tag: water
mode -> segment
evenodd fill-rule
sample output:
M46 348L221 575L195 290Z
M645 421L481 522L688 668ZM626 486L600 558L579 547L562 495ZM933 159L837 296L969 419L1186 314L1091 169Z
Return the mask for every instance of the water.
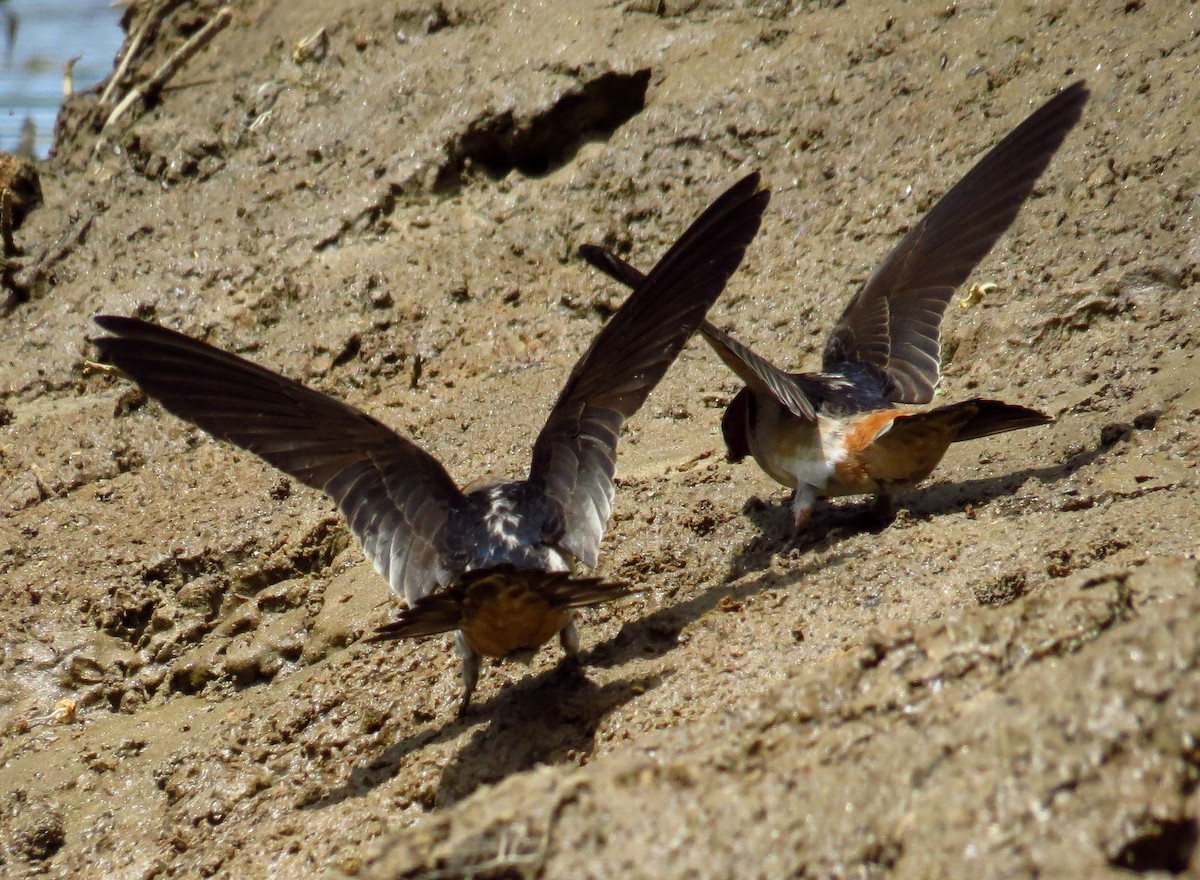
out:
M30 116L36 126L35 155L45 157L51 145L55 118L62 100L63 66L71 57L82 55L74 69L75 91L82 91L93 86L110 72L124 36L119 24L121 11L108 0L0 0L0 126L0 150L12 151L18 143L23 120ZM8 41L9 21L14 18L18 24L14 40Z

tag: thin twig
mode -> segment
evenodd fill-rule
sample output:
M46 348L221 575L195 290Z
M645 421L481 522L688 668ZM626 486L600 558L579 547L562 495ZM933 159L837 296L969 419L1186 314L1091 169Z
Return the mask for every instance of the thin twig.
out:
M226 5L218 11L215 16L173 53L146 82L133 88L116 106L105 122L92 152L95 156L108 144L106 134L133 104L160 90L178 71L181 67L205 46L212 38L229 24L232 18L232 8Z
M99 99L102 104L110 102L120 82L123 78L134 58L136 58L143 42L150 32L151 26L162 22L183 0L167 0L156 8L149 10L129 43L113 75L109 80Z
M62 86L63 96L65 99L70 98L74 95L74 67L83 56L81 55L76 55L66 61L63 66L63 77Z

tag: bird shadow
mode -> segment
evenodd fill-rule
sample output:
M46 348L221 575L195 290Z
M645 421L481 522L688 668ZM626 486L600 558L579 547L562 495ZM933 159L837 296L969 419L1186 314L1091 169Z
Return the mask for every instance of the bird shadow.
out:
M825 500L818 503L810 524L798 534L794 534L789 503L771 504L751 499L744 511L760 532L736 552L730 564L731 575L765 569L780 548L817 551L830 549L845 540L864 533L879 533L893 522L894 516L881 516L873 502L846 504ZM910 517L922 520L963 511L969 506L979 508L1003 497L1013 495L1032 478L1049 485L1063 481L1093 462L1114 446L1116 441L1101 440L1095 446L1081 451L1056 464L1022 469L998 476L955 482L938 483L906 492L896 497L896 506L905 510Z
M464 798L481 786L498 782L512 774L528 770L538 765L571 762L594 751L596 732L603 718L631 699L663 683L671 673L638 676L598 685L590 680L580 663L563 663L548 675L519 683L505 699L503 708L488 708L491 723L478 728L442 772L436 799L437 807L449 806Z
M352 798L363 797L398 774L409 754L434 744L455 739L467 729L475 727L470 739L443 770L432 806L449 806L481 787L540 764L552 764L590 753L600 721L618 706L662 683L670 673L624 679L598 685L590 680L580 663L567 660L543 672L506 686L489 698L474 704L465 717L442 722L432 721L422 729L396 741L366 763L354 767L345 782L304 806L308 809L322 809Z
M399 774L407 756L428 746L458 738L467 727L478 726L464 746L443 770L432 805L449 806L481 787L541 764L557 763L592 753L599 723L616 708L669 680L671 669L596 685L586 674L587 667L608 669L636 660L663 656L678 647L681 631L724 601L741 601L765 589L791 586L821 568L840 565L850 553L827 559L813 559L801 568L767 572L750 580L732 584L729 579L686 600L673 603L623 625L615 635L580 653L577 662L565 662L505 687L492 696L474 705L467 717L429 725L394 742L371 760L352 769L346 781L304 807L317 810L366 794Z
M673 673L669 670L597 685L586 676L586 667L611 668L639 659L663 656L678 647L682 630L725 601L740 602L765 589L790 587L821 569L838 566L864 551L827 552L849 537L885 527L870 505L824 504L818 511L820 526L793 539L790 510L787 503L748 505L747 514L760 532L736 552L721 583L623 625L615 635L579 654L579 662L565 662L505 687L475 705L466 718L434 722L388 746L382 753L351 771L346 781L303 807L316 810L365 795L399 773L407 756L425 747L459 737L467 728L477 728L443 771L435 795L435 806L451 806L479 788L541 764L553 764L591 753L601 719L631 699L664 683ZM963 510L965 504L982 505L1015 492L1031 478L1051 485L1069 477L1104 454L1115 443L1102 442L1055 465L1024 469L1000 476L936 485L906 493L899 500L912 516L925 519ZM813 551L807 564L781 571L771 568L782 543L789 552Z
M803 566L782 571L767 571L750 580L740 580L741 575L731 571L719 586L713 586L688 599L666 605L651 613L623 625L616 635L579 655L587 665L602 668L618 666L634 660L662 656L678 647L680 635L685 628L722 603L742 601L765 589L789 587L821 569L841 565L853 553L842 553L831 557L813 558Z

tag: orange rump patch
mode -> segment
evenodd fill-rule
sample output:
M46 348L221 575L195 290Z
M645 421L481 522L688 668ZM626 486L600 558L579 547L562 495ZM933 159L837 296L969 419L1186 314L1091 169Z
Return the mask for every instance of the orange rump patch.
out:
M966 413L962 411L941 408L929 411L897 414L889 431L880 434L864 453L864 459L871 477L875 480L894 484L898 486L914 485L927 477L941 460L957 433Z
M870 412L850 422L844 438L845 458L836 465L834 478L847 489L861 486L864 492L873 489L876 480L868 453L875 441L890 428L897 417L904 415L902 410L889 409Z
M570 616L569 609L554 606L546 597L519 580L509 577L498 576L484 579L473 585L464 600L461 630L469 645L480 654L492 657L504 657L516 651L535 649L546 643L567 624Z

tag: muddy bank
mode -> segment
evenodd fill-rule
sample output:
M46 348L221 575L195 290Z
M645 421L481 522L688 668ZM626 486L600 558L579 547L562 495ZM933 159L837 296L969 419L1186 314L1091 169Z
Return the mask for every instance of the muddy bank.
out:
M44 200L15 235L28 263L70 243L0 324L0 863L5 876L613 876L1112 876L1196 871L1200 637L1197 610L1198 309L1196 16L1139 4L824 7L820 4L335 4L247 2L156 98L97 138L111 107L80 94L61 120L56 155L41 169ZM860 280L933 201L1046 96L1086 76L1093 100L1012 229L971 280L996 285L980 302L949 310L941 401L993 396L1050 412L1056 424L958 446L885 530L866 526L867 498L821 504L829 532L789 547L786 493L752 466L724 463L718 417L739 384L699 341L691 344L623 436L617 498L598 573L646 587L635 599L583 615L583 673L560 668L554 649L524 667L485 668L472 716L454 721L459 672L448 639L381 647L356 641L397 607L324 498L167 415L124 384L87 367L93 313L138 314L207 339L356 404L429 448L459 480L523 473L533 437L573 362L625 293L573 257L578 244L599 241L648 266L708 201L742 173L759 167L775 192L763 229L711 317L786 367L815 367L827 330ZM197 2L151 26L116 95L145 80L218 10ZM135 34L150 10L137 4L126 25Z

